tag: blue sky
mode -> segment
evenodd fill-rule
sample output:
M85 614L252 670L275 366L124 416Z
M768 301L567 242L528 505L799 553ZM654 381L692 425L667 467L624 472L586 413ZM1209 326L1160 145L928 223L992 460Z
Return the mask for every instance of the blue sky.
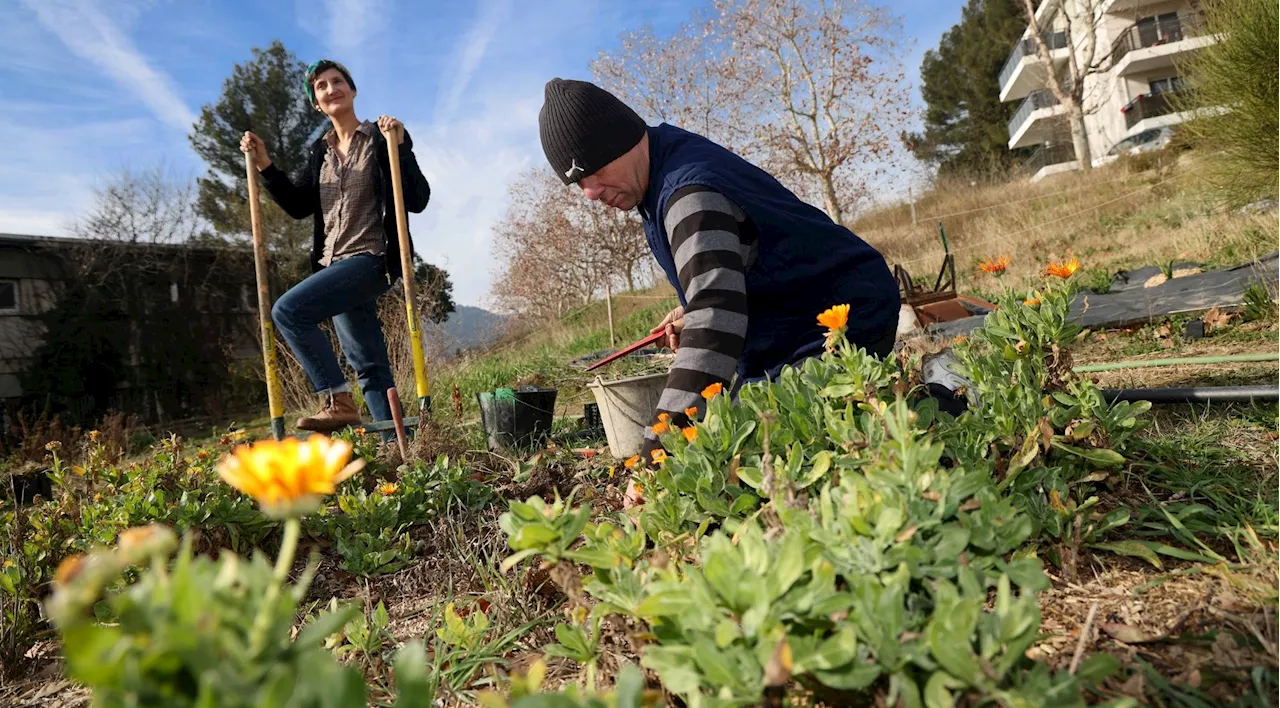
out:
M538 141L537 120L545 81L555 76L590 79L589 60L616 45L619 34L651 23L659 34L686 20L701 0L477 0L473 2L367 0L0 0L0 132L7 136L4 159L0 159L0 232L58 235L91 206L94 190L123 168L146 169L162 164L173 178L191 179L206 171L186 137L202 106L216 101L233 66L278 38L304 62L328 55L345 63L358 86L357 112L363 119L395 114L415 137L415 152L433 188L427 211L410 218L415 247L426 259L448 269L459 303L486 306L495 263L503 255L490 250L490 229L506 208L508 182L529 166L546 166ZM903 59L910 82L917 83L920 58L958 18L964 0L907 0L890 4L901 18L908 49Z

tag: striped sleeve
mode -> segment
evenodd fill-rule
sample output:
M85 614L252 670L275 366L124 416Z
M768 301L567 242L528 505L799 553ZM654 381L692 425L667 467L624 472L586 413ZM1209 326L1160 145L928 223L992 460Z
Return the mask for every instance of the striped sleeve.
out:
M654 424L666 413L672 425L689 425L686 409L696 408L700 417L705 403L701 391L715 383L728 384L736 369L744 348L748 319L745 271L754 249L754 232L744 212L724 195L705 186L693 185L679 190L670 197L663 220L686 303L679 348L655 413ZM651 425L646 431L645 455L659 445Z

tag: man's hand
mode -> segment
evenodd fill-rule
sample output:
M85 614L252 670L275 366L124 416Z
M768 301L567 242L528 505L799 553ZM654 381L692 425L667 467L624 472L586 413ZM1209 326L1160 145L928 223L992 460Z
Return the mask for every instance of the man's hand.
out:
M263 142L260 138L250 131L246 131L242 137L240 144L240 149L244 152L251 155L255 168L259 171L264 170L272 164L271 160L268 156Z
M378 124L379 128L384 134L392 131L396 131L398 145L403 144L404 140L403 124L394 117L383 115L378 118Z
M650 333L655 334L661 331L666 330L667 335L666 342L667 347L674 351L678 351L680 335L683 328L684 307L677 307L670 312L657 327L651 329Z
M628 509L643 505L645 501L640 488L633 478L628 483L623 502L624 509Z

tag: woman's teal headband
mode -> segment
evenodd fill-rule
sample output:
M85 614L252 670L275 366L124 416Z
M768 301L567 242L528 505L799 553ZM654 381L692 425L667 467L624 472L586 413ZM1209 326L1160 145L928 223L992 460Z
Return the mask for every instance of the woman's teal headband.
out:
M305 80L305 89L309 102L314 105L316 102L313 86L313 81L315 76L320 73L331 68L337 69L343 76L349 86L354 91L356 87L348 70L341 64L335 61L326 59L322 59L313 63L307 68Z

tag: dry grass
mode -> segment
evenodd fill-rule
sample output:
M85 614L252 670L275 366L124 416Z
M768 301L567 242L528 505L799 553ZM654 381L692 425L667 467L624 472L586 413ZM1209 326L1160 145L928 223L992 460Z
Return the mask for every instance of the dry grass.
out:
M1087 173L1061 174L1032 184L1023 180L1000 185L970 185L946 181L916 202L918 226L912 228L909 205L888 206L865 214L852 225L855 232L881 250L891 263L902 264L914 277L934 276L943 259L937 224L943 224L962 290L998 291L996 279L976 271L977 261L996 255L1008 254L1013 260L1004 282L1026 283L1050 260L1077 256L1085 269L1115 270L1184 259L1222 265L1237 263L1275 251L1280 233L1274 212L1265 214L1229 212L1213 207L1213 195L1201 177L1202 157L1186 152L1119 161Z

